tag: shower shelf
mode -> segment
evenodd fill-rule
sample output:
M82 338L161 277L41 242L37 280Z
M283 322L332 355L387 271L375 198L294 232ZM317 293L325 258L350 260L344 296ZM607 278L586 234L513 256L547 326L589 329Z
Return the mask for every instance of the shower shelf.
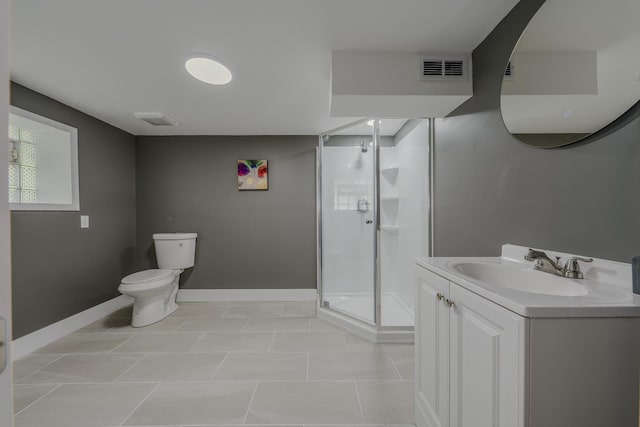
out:
M383 231L388 232L392 234L396 234L399 233L400 228L399 225L380 225L380 230Z
M386 177L387 179L391 181L395 181L397 179L399 167L397 166L391 166L387 167L381 168L382 175Z

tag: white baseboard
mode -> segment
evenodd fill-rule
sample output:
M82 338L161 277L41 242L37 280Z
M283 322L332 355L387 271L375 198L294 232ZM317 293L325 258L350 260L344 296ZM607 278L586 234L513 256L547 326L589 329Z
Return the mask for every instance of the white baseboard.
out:
M317 300L317 289L179 289L177 297L177 302L205 302L228 301L313 301Z
M16 360L29 354L65 336L106 316L132 303L133 299L125 295L121 295L108 301L40 329L29 334L13 340L11 348L12 356L12 360Z

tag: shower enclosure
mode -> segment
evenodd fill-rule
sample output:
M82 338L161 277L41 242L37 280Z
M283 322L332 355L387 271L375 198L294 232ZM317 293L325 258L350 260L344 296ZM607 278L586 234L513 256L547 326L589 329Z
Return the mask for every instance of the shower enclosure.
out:
M429 120L372 119L340 128L320 136L317 167L318 179L318 283L320 291L320 305L318 316L375 342L413 342L414 310L414 257L428 256L429 200Z

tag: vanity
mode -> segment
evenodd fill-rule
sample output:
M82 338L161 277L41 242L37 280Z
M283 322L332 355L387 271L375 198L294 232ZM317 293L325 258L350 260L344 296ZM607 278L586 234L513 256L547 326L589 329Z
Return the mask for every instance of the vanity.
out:
M527 247L504 244L501 257L467 258L417 258L415 412L417 427L638 427L640 356L640 296L632 294L631 265L598 259L587 262L576 261L583 279L565 277L534 269L543 267L540 260L529 261L524 258L533 252ZM576 255L543 250L550 259L560 257L563 263Z

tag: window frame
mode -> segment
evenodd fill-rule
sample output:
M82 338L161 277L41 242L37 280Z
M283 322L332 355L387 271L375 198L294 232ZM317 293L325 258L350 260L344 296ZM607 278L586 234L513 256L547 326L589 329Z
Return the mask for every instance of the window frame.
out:
M70 147L71 187L72 203L68 204L60 203L9 203L9 209L12 211L80 211L79 190L78 150L78 130L76 128L11 105L9 108L9 113L20 117L26 119L70 133Z

